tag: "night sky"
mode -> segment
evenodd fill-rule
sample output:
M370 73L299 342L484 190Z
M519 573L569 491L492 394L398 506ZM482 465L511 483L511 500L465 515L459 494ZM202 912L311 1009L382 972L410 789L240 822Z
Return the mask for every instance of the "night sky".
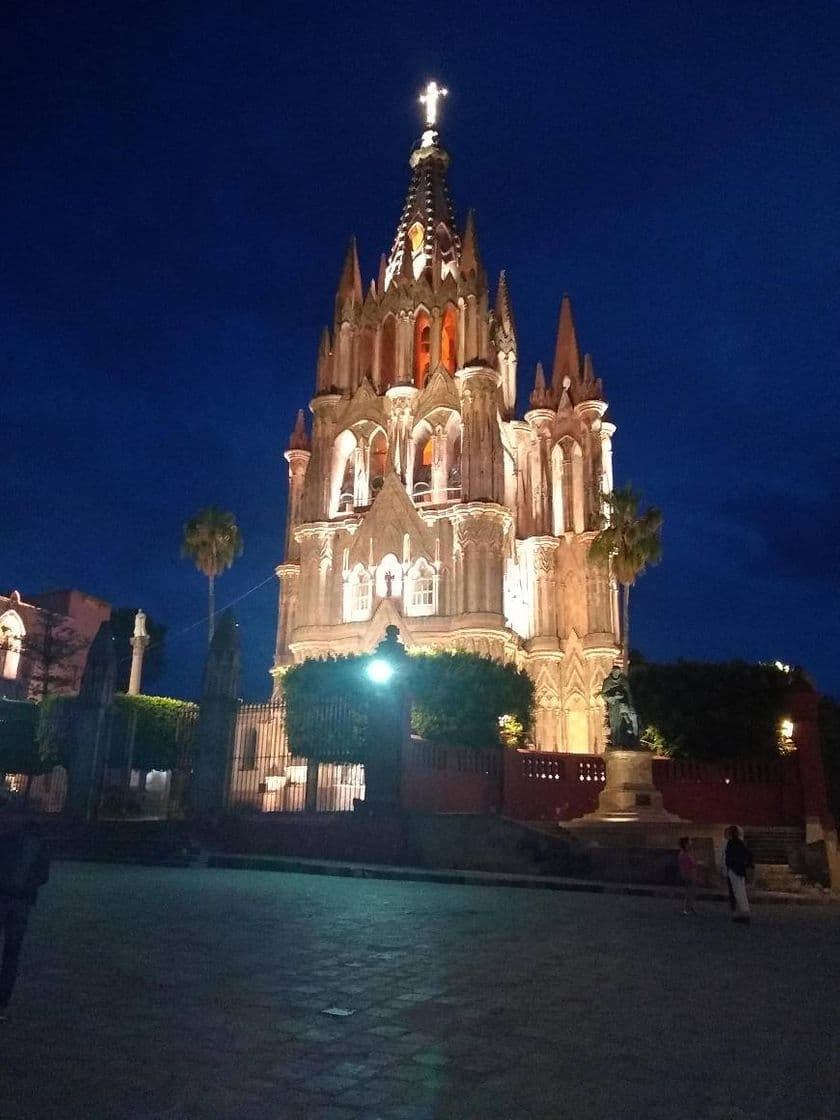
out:
M296 410L311 399L319 331L328 319L348 238L356 233L366 280L392 240L408 181L407 156L421 129L417 93L431 76L449 87L441 138L453 156L450 184L460 225L473 205L487 273L507 269L519 337L520 407L526 404L536 360L551 361L560 295L572 295L581 346L593 355L616 421L616 481L632 481L665 515L663 563L642 578L632 603L631 642L651 658L778 659L805 664L823 689L840 694L840 451L838 447L840 320L840 6L816 2L456 4L101 3L45 4L30 1L4 6L2 317L4 452L0 585L24 593L72 585L116 604L141 605L169 627L168 673L157 690L192 696L201 678L207 581L179 554L182 523L205 503L235 511L245 536L246 554L216 585L220 606L263 584L238 604L248 699L268 695L286 488L285 448Z

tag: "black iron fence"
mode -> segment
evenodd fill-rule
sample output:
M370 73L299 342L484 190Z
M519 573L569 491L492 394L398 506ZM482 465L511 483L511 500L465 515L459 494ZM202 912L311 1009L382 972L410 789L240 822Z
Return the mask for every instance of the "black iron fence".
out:
M282 699L262 704L243 704L240 709L236 728L228 786L228 809L241 812L350 812L365 795L364 767L356 763L318 763L290 755L286 730L285 703ZM339 726L341 714L326 703L318 714L326 735L332 725Z

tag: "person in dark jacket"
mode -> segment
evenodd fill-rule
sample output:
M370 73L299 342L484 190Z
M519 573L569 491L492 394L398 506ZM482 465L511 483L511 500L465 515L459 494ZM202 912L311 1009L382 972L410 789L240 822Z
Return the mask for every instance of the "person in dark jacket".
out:
M36 820L7 816L8 810L0 800L0 935L3 939L3 950L0 965L0 1020L4 1020L17 976L21 948L31 908L35 904L39 888L49 879L49 853Z
M733 824L725 831L726 841L723 853L722 867L728 886L733 921L746 924L750 923L750 910L747 892L747 876L754 864L752 855L741 837L740 829Z

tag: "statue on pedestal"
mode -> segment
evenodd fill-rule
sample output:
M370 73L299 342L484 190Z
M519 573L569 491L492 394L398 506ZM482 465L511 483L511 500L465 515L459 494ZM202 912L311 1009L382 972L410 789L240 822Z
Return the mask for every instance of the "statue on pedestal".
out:
M638 716L634 707L628 677L617 664L605 679L601 691L606 710L606 719L609 735L609 748L619 750L637 750L642 749L639 738Z

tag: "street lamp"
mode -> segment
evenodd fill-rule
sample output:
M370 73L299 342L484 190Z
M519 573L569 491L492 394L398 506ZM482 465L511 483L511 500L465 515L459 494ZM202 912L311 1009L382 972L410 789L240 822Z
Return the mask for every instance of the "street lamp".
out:
M368 665L366 671L370 680L376 684L381 685L387 684L392 678L395 670L391 662L383 657L375 657Z

